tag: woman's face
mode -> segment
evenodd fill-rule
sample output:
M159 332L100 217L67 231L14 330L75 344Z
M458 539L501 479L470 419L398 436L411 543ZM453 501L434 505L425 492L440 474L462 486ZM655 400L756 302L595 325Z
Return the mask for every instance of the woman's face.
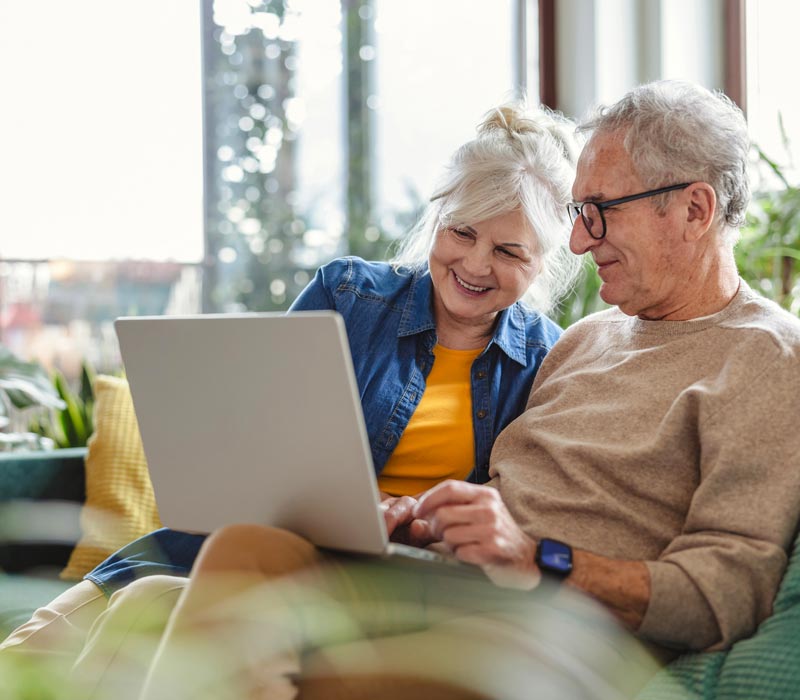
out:
M535 235L519 209L473 224L456 225L438 231L429 259L429 266L433 284L437 323L448 322L470 326L491 325L497 313L517 301L528 289L540 267L540 259L537 252Z

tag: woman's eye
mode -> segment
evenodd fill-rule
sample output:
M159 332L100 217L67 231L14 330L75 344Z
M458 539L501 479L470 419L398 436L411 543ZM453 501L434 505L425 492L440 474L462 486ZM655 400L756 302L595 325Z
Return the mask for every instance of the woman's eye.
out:
M468 239L472 237L471 232L464 230L454 228L450 230L458 237L464 239Z
M513 258L517 258L518 256L516 254L505 248L497 248L496 250L504 257Z

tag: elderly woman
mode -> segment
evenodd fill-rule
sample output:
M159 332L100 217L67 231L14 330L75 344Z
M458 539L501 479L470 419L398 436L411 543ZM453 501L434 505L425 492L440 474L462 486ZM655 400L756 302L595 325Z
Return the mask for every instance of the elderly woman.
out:
M478 128L477 137L456 151L420 223L408 234L391 263L367 262L357 258L340 258L323 267L289 310L334 309L344 317L374 461L389 526L397 540L405 536L391 519L399 506L407 510L408 500L445 479L466 479L480 484L488 480L489 453L496 437L524 408L535 375L544 357L560 335L559 327L544 316L570 287L580 261L568 253L569 223L565 215L577 153L571 122L545 111L525 112L519 105L506 105L490 111ZM185 579L151 574L188 574L204 537L163 529L152 533L120 550L12 634L0 648L21 652L73 647L72 658L113 593L112 606L127 600L174 599Z

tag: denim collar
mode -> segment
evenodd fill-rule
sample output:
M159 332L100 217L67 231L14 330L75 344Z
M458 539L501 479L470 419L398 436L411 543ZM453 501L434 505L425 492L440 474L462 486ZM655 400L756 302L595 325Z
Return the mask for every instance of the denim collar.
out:
M411 283L398 330L398 337L410 336L429 331L435 332L436 325L433 310L433 288L429 271L426 266L413 272ZM494 344L498 346L508 357L523 366L527 366L526 339L526 327L524 315L519 303L515 304L499 313L493 336L484 353Z

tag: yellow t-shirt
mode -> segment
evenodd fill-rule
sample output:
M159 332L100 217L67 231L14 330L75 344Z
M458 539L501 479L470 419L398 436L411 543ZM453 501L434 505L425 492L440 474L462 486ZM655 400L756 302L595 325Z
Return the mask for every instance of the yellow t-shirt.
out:
M424 393L395 449L378 479L381 490L393 495L414 495L430 488L445 479L465 479L474 467L474 442L471 387L471 366L483 349L459 350L449 349L437 344L434 349L434 364L428 376Z

